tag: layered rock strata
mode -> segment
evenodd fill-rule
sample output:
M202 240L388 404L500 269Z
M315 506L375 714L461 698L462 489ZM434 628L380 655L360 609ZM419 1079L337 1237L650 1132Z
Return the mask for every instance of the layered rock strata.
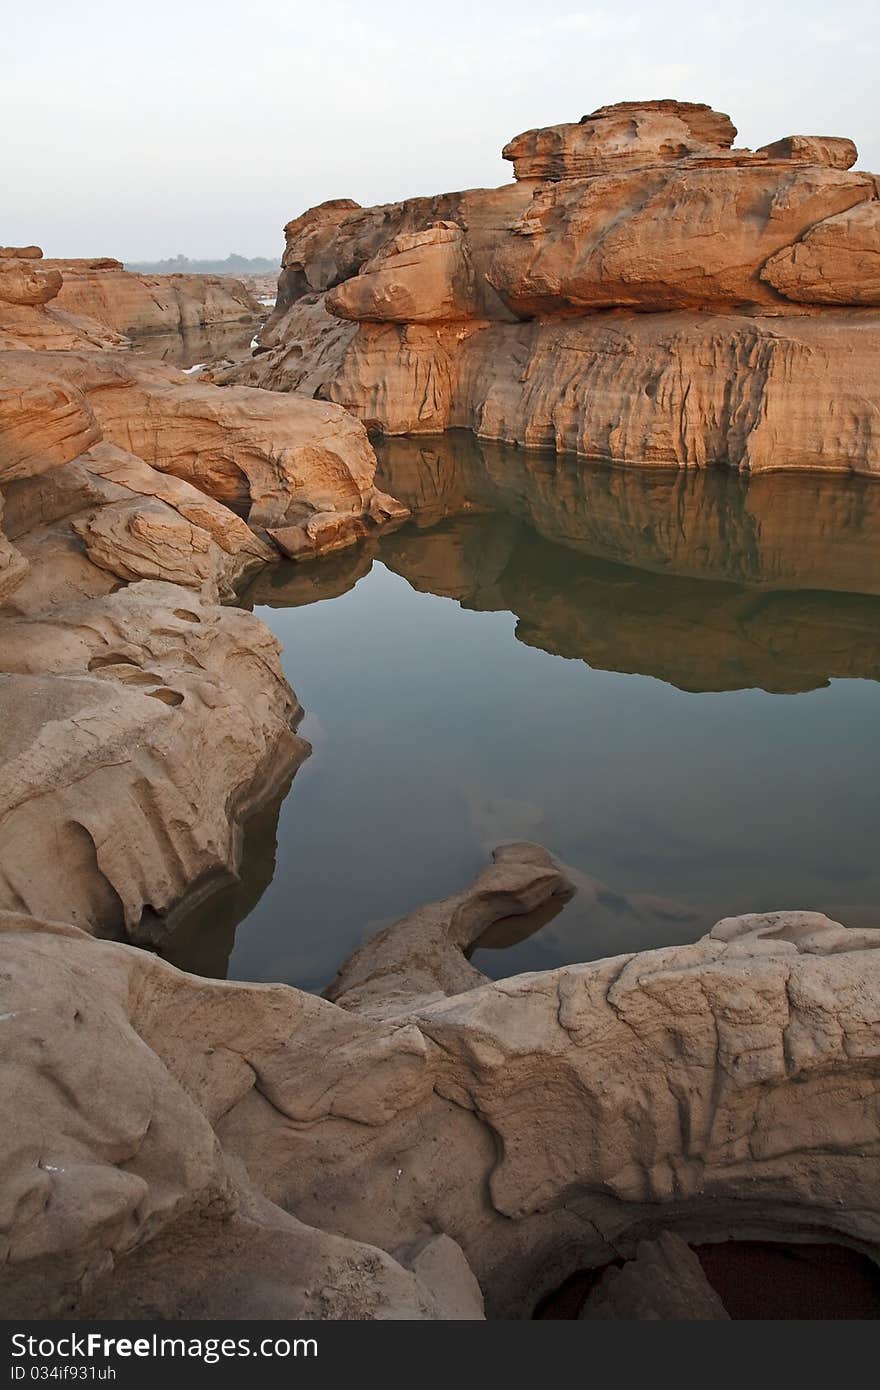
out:
M880 931L847 929L816 914L789 911L723 920L698 942L489 983L467 957L494 922L560 905L568 876L539 845L505 845L469 889L414 913L363 945L322 1000L287 987L238 985L190 977L129 942L159 942L181 906L236 870L240 818L306 755L274 640L253 616L218 603L279 548L297 556L335 549L405 510L376 490L369 442L338 400L391 431L465 425L488 436L654 464L876 470L876 317L861 266L875 188L841 140L795 137L754 152L732 150L730 121L704 107L638 102L514 142L517 182L499 192L458 194L365 211L335 202L292 224L278 312L248 373L327 398L320 404L217 388L123 356L109 330L55 307L60 281L29 247L0 257L0 482L4 502L0 540L0 992L3 1088L17 1122L0 1130L0 1292L7 1317L467 1318L525 1316L572 1271L643 1257L645 1238L834 1240L879 1259ZM693 275L693 241L706 244L704 275ZM748 234L729 235L732 209L743 209ZM816 228L849 217L842 237Z
M877 431L880 329L878 188L875 175L850 169L857 155L852 142L837 137L789 136L754 151L730 147L736 132L727 118L705 106L650 101L603 108L581 122L527 132L505 146L517 182L496 190L476 190L367 209L336 199L289 223L276 311L263 333L257 357L213 377L333 399L390 434L435 433L459 425L484 437L641 466L670 467L725 465L751 472L800 469L880 472L880 436Z

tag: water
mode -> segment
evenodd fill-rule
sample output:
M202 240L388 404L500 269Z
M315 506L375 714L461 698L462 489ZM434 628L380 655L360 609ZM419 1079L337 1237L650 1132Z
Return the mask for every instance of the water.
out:
M132 336L131 351L137 355L163 361L172 366L187 370L224 359L237 360L247 358L250 354L252 340L262 323L250 320L201 326L167 333L158 332Z
M372 544L311 565L282 565L262 575L246 599L282 640L285 670L307 713L300 731L314 746L286 796L267 808L248 827L241 883L218 893L175 932L164 953L184 968L238 979L281 980L320 990L363 939L415 906L458 889L483 866L493 845L512 839L537 839L569 866L577 893L555 916L502 923L480 944L473 961L493 977L698 937L724 914L798 907L820 910L851 925L877 925L880 878L876 841L880 800L876 733L880 709L880 484L850 478L739 477L614 469L550 459L453 435L428 442L390 441L381 449L381 484L415 508L416 522Z

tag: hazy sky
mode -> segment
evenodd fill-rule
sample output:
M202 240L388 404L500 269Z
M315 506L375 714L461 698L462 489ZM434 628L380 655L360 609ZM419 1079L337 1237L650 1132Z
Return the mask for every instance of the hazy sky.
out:
M113 255L132 260L175 255L280 255L283 223L323 198L350 196L367 205L412 195L509 181L511 167L500 160L501 144L524 128L572 120L608 101L657 97L707 101L732 116L742 144L754 146L790 133L850 135L860 147L860 166L880 170L878 77L880 14L878 0L782 3L747 0L714 8L698 0L645 5L623 0L587 9L554 0L420 0L346 3L332 0L45 0L11 5L2 21L6 63L0 97L4 152L0 162L0 243L40 242L48 255Z

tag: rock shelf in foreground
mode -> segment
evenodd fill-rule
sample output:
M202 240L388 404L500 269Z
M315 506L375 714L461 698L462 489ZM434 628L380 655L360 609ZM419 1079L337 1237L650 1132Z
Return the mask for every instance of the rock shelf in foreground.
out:
M335 1004L286 986L230 984L185 975L143 951L16 914L2 915L6 1089L21 1123L4 1131L3 1298L10 1316L406 1318L482 1317L526 1315L571 1272L635 1256L642 1241L668 1229L695 1243L723 1239L829 1240L878 1256L880 932L848 930L815 913L778 913L725 920L695 943L489 983L464 961L463 951L490 918L528 910L563 889L564 877L537 845L499 849L494 862L463 894L415 913L364 947L342 972Z

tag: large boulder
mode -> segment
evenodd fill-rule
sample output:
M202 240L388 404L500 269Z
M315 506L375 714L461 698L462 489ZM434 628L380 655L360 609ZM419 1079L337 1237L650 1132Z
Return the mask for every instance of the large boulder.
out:
M880 306L880 201L875 200L858 205L835 216L826 218L806 230L799 241L782 249L768 259L761 272L761 277L779 293L792 301L810 304Z
M0 1217L4 1257L0 1279L4 1312L21 1318L76 1315L175 1318L477 1318L483 1302L463 1255L448 1237L421 1238L403 1263L380 1249L305 1224L269 1200L253 1185L239 1162L220 1147L215 1128L227 1106L235 1106L255 1082L246 1057L265 1046L289 1049L291 1035L306 1040L322 1005L287 988L225 986L181 974L144 952L93 940L71 926L38 924L25 916L0 913L4 968L1 986L6 1038L2 1064L4 1095L20 1121L4 1128L0 1163L4 1178ZM342 1029L322 1030L329 1053L357 1032L340 1013ZM391 1044L387 1066L406 1051Z
M103 324L82 315L68 312L58 306L58 297L62 287L62 273L57 267L42 260L40 247L26 248L4 248L0 261L0 349L90 349L123 346L127 340Z
M397 236L364 265L359 274L344 282L327 296L326 308L340 318L361 321L430 323L475 317L477 310L472 271L462 228L453 222L439 222L421 232Z
M307 747L291 733L299 709L280 671L277 642L255 617L238 609L220 609L200 595L171 583L141 582L108 594L70 600L33 615L18 611L0 617L0 697L5 755L0 770L0 906L72 922L92 932L151 940L162 934L166 917L186 896L216 884L235 871L240 851L239 821L306 756Z
M768 258L796 241L813 225L876 197L872 175L782 161L768 167L692 168L686 162L587 179L572 179L540 186L519 224L500 243L488 276L506 304L520 316L621 307L649 309L705 309L776 303L778 298L760 272Z
M513 138L502 150L502 158L512 161L516 180L554 180L616 172L674 162L688 155L730 148L737 133L729 117L704 104L659 100L642 102L624 102L600 108L576 122L530 130Z

